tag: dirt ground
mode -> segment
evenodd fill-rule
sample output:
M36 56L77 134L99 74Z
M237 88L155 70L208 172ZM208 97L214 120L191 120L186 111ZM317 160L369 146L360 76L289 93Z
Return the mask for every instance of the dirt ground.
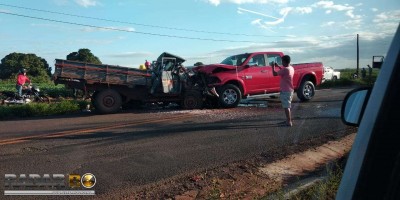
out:
M124 199L209 199L258 199L280 190L287 185L294 181L298 180L323 167L329 162L339 159L350 150L353 141L355 136L356 129L348 127L344 137L338 139L334 134L312 139L303 143L299 143L295 145L273 150L273 152L266 155L261 155L249 160L244 160L192 174L183 175L179 177L174 177L164 181L143 186L130 191L129 194L124 196Z

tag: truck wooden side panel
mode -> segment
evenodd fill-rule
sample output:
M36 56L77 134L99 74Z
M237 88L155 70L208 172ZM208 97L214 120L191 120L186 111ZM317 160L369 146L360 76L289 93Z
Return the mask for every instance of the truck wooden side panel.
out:
M73 61L66 60L56 59L55 67L55 71L54 75L55 79L75 79L84 80L88 84L92 84L96 83L105 84L124 85L132 87L132 86L139 85L145 86L150 84L150 79L151 75L146 71L141 70L133 68L111 65L95 64Z

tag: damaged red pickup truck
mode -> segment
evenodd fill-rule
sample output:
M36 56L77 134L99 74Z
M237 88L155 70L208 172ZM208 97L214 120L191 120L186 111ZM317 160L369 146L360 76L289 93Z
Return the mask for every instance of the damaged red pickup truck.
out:
M285 55L281 52L256 52L231 56L225 59L219 64L215 64L200 66L193 69L194 71L206 74L208 87L215 87L219 95L218 100L220 105L225 108L236 107L242 99L250 95L268 94L280 92L279 86L280 76L273 76L272 69L272 65L275 61L280 67L282 64L281 56ZM293 80L295 89L298 97L300 100L305 101L311 100L315 94L315 87L321 83L323 76L323 64L319 62L312 63L292 64L294 68L295 72Z

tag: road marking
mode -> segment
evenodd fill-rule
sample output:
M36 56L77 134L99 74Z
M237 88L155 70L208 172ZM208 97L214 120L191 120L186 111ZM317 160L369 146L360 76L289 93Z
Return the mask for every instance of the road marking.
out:
M179 116L168 118L142 122L137 122L125 123L107 126L95 128L77 129L75 130L63 131L55 133L46 134L31 136L22 137L6 139L4 140L0 140L0 145L3 145L19 143L31 140L31 139L42 138L54 138L71 135L75 135L89 133L106 130L120 128L124 127L141 125L146 124L162 122L180 119L187 118L191 116L195 116L195 114L187 114Z

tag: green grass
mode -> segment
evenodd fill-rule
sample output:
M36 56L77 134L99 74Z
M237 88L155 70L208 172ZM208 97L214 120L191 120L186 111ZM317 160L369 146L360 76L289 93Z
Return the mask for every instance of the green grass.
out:
M63 98L69 97L73 97L73 93L71 89L67 89L64 85L56 85L53 83L33 83L35 82L32 83L36 85L40 88L41 92L42 93L50 97L56 98L59 97L65 97ZM15 84L15 83L4 82L0 82L0 93L5 91L9 91L14 92L16 91Z
M327 179L319 182L307 189L302 191L299 193L289 198L291 200L300 200L327 199L335 199L340 183L343 173L343 166L339 166L339 164L338 163L334 169L328 169L327 172L328 172Z
M373 69L372 72L371 76L368 75L368 68L367 70L367 74L365 78L361 78L361 69L359 73L359 78L354 79L353 77L352 79L352 75L357 70L353 69L343 69L338 71L342 72L340 73L340 79L335 81L326 81L319 86L317 87L320 88L328 88L341 87L362 86L370 86L375 82L377 77L379 73L379 69Z
M3 120L17 118L22 118L40 116L57 115L69 113L73 113L85 109L89 103L85 101L68 100L64 100L59 102L49 104L45 103L32 103L20 105L10 105L0 106L0 120Z

